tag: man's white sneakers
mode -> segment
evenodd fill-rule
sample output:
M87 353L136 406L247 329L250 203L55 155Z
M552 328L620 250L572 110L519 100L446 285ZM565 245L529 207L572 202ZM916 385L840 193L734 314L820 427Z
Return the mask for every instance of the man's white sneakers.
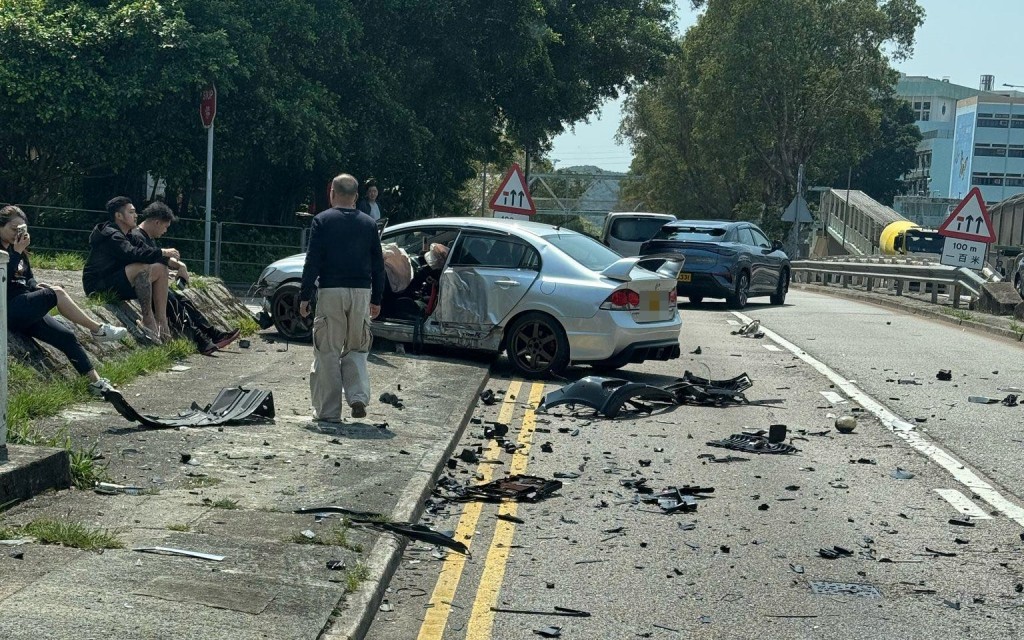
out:
M108 379L104 378L101 378L94 382L90 383L88 387L91 394L95 397L102 398L105 392L114 390L114 388Z
M92 337L99 342L114 342L123 339L127 334L127 329L120 327L116 327L105 323L100 325L99 330L95 332L91 332Z

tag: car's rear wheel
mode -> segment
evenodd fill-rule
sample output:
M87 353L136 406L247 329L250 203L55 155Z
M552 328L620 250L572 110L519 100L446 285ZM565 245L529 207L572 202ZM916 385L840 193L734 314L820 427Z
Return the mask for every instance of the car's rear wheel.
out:
M780 280L776 292L771 295L770 300L771 304L776 305L783 305L789 288L789 272L787 269L783 269L780 275Z
M564 331L555 319L540 312L531 312L518 317L508 328L506 334L506 353L510 363L517 374L530 378L536 378L561 373L569 364L569 343Z
M743 309L747 303L749 295L750 277L748 271L741 271L736 283L735 289L733 294L727 298L728 306L734 309Z
M699 304L704 300L704 296L695 295L691 295L693 296L688 296L688 299L690 303L695 304Z
M302 318L299 314L299 305L300 283L296 282L287 282L278 287L271 300L271 309L274 326L281 335L290 340L309 340L312 330L313 312L306 318Z

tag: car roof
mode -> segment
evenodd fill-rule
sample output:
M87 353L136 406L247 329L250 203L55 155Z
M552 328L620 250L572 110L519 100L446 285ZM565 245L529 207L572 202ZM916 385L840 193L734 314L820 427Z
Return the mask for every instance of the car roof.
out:
M520 220L472 217L461 217L427 218L387 227L385 233L400 230L436 226L453 226L511 233L524 233L539 237L543 237L563 232L578 233L573 230L544 223Z

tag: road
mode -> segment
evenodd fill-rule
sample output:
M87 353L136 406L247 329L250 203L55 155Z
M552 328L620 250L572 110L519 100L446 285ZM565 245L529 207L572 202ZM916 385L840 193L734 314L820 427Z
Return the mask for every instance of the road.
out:
M504 392L504 402L479 408L459 449L483 445L482 465L460 463L448 474L461 482L483 481L517 471L551 478L557 472L575 474L557 494L534 504L437 503L441 511L425 520L470 545L471 558L411 544L368 637L372 640L527 639L546 626L561 626L561 638L820 638L1020 638L1018 607L1024 604L1024 577L1019 564L1024 518L1016 470L1022 468L1022 408L968 403L968 395L1006 396L1006 388L1024 386L1020 346L872 306L806 292L792 292L785 308L754 304L738 315L715 303L682 307L684 353L701 348L677 361L630 366L622 376L656 383L689 371L720 379L746 372L756 381L747 397L764 403L722 408L688 406L607 420L562 406L541 414L534 410L543 393L561 387L495 376L490 388ZM787 424L796 455L757 455L707 447L706 441L773 424ZM665 515L620 482L643 476L655 489L688 484L716 489L693 513ZM512 456L482 436L486 420L506 423L521 448ZM747 318L758 318L767 330L764 339L750 339L730 334ZM587 618L492 611L491 607L550 612L555 606L590 612ZM853 583L862 595L814 593L811 582ZM836 415L859 415L855 433L841 436L832 427ZM853 555L827 560L818 551L838 545ZM746 460L716 464L698 455L739 456ZM952 369L953 381L936 380L938 369ZM498 512L519 517L520 524L496 519ZM897 468L913 473L909 480L892 477ZM591 373L581 367L570 371L572 378Z

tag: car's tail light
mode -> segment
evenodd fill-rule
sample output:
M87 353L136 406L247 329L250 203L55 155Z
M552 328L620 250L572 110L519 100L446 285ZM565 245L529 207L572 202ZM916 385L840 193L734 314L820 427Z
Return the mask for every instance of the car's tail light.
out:
M605 301L600 308L606 310L635 310L639 309L640 299L639 293L629 289L620 289L613 292Z
M678 297L676 288L674 286L669 292L669 301L671 305L676 305Z

